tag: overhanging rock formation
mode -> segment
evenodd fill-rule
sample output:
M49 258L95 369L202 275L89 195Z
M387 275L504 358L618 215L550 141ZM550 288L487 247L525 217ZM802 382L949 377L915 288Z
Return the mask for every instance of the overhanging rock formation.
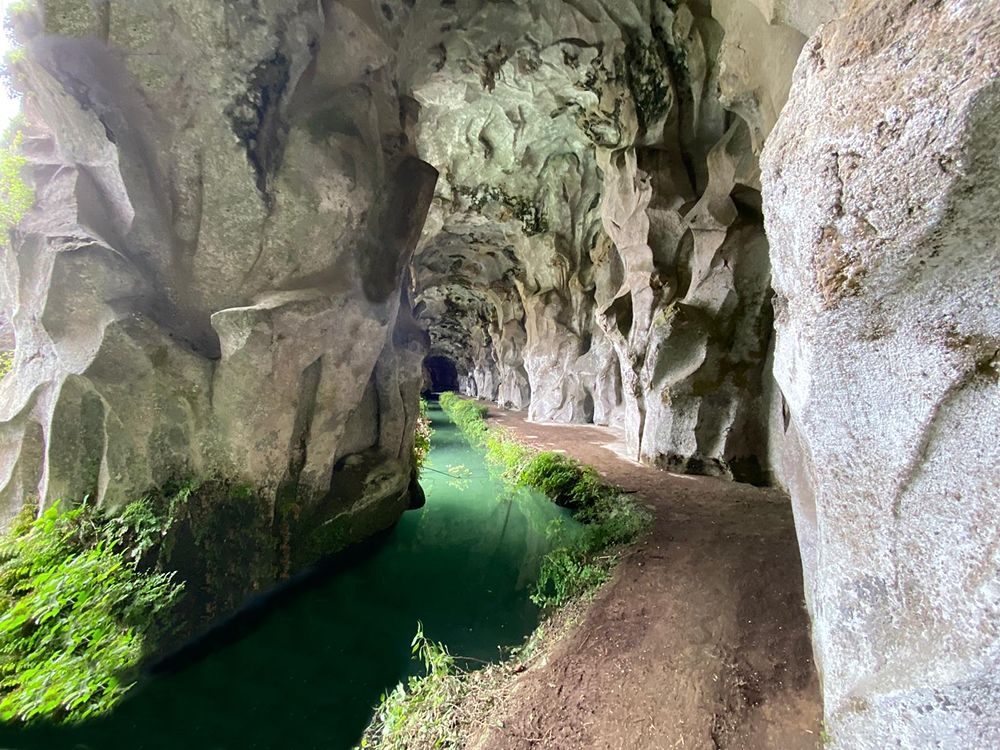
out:
M532 418L622 425L634 455L667 468L713 473L757 481L768 480L767 423L776 408L766 366L771 327L769 265L760 209L757 155L786 95L795 59L805 39L798 29L768 22L751 3L567 3L537 0L509 5L486 2L419 3L408 16L402 53L409 61L402 82L421 106L415 141L420 155L442 170L430 219L415 260L416 297L438 353L453 353L468 374L466 392L530 411Z
M411 486L411 443L424 342L399 291L433 193L436 171L415 157L395 86L395 58L391 46L349 7L284 3L196 3L183 12L159 2L58 0L16 17L26 54L16 71L28 90L26 150L39 201L13 234L13 250L3 256L4 291L17 339L14 375L3 380L1 404L0 513L9 518L24 502L91 499L112 510L151 491L182 483L249 489L263 536L254 586L272 581L278 567L294 567L390 524L408 505ZM280 536L286 561L275 560ZM212 543L234 544L233 534Z
M207 489L185 519L203 578L228 555L239 593L391 524L410 503L412 432L426 355L465 392L551 420L622 426L631 455L664 468L787 485L794 504L834 748L1000 746L998 540L997 225L1000 23L992 0L519 0L501 3L484 0L225 0L45 0L16 18L25 53L15 72L29 94L26 151L39 203L15 228L2 259L4 300L16 338L15 371L0 384L0 521L29 501L91 498L112 510L143 494L192 483Z

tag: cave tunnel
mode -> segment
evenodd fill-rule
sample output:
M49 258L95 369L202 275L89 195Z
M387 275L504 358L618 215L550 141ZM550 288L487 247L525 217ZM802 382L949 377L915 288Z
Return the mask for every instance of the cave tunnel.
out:
M425 395L441 393L447 391L457 391L459 386L457 366L450 358L440 355L430 355L424 361L425 376L424 391Z
M502 518L497 550L514 538L548 543L549 506L522 524L506 523L515 493L486 487L489 469L440 404L420 405L416 395L462 390L558 469L555 452L602 469L622 490L604 510L635 495L655 515L651 542L622 558L627 593L606 624L646 628L623 690L609 682L604 726L588 726L589 745L657 750L691 741L675 734L621 736L624 726L710 738L722 750L769 750L743 737L808 705L811 727L798 746L812 750L821 731L836 747L1000 747L1000 690L996 667L1000 15L995 0L324 0L323 2L9 2L11 84L31 103L0 147L0 534L13 525L30 497L38 511L88 497L110 514L148 497L183 516L159 518L157 570L176 572L191 594L178 634L355 545L474 540L482 551L458 550L464 573L476 562L492 574L483 526L406 535L486 497L482 519ZM356 700L357 722L404 672L371 676L370 695L342 680L343 697L323 687L283 692L290 709L254 711L245 694L233 714L289 718L288 736L243 743L282 748L304 727L318 736L296 747L354 747L358 737L321 737L340 698ZM349 598L324 617L372 636L394 619L400 658L423 614L394 608L417 569L411 560L347 592L367 592L370 609ZM530 700L508 731L564 739L563 728L592 718L536 709ZM714 686L705 711L681 720L690 700L671 685ZM428 617L428 637L469 655L438 628L463 621ZM676 680L674 654L715 654ZM619 663L586 661L589 675L613 675ZM528 597L524 561L514 560L517 595ZM165 487L201 488L183 505ZM298 709L324 692L307 723ZM313 622L319 643L332 640L324 622ZM747 664L783 665L769 678ZM479 629L491 658L500 640ZM7 687L0 689L1 748Z

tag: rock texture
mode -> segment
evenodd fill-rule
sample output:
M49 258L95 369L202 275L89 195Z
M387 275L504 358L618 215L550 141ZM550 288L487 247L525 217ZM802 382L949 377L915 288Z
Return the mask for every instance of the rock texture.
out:
M4 307L11 310L17 345L13 372L0 387L0 517L10 517L24 502L91 499L112 510L146 493L180 482L249 488L260 500L264 540L258 542L266 570L294 567L391 523L408 504L411 487L411 443L424 342L400 290L433 193L436 170L416 158L394 80L396 59L389 30L357 3L234 2L169 4L151 0L46 0L15 18L26 54L17 71L27 90L29 176L40 199L13 234L13 250L2 257ZM240 545L240 528L227 529L220 544Z
M757 154L786 96L793 64L805 38L791 26L771 25L750 0L715 3L594 2L582 4L535 0L506 4L465 0L453 3L420 3L402 14L402 84L420 106L415 138L419 155L442 170L430 219L414 261L415 296L435 354L452 357L464 373L465 392L528 411L533 419L622 425L637 457L667 468L767 480L768 417L773 414L765 370L771 326L769 266L760 210Z
M998 260L1000 23L993 0L781 0L223 0L43 0L14 18L25 53L15 72L29 93L26 156L39 204L18 224L0 261L4 340L16 343L13 372L0 382L0 524L28 501L91 498L113 511L137 496L197 485L175 545L216 593L220 575L242 592L391 524L419 493L410 463L418 390L444 381L542 420L621 426L633 456L658 467L788 485L794 503L830 732L838 748L1000 747L998 499Z
M775 371L790 412L786 466L795 506L817 656L821 667L828 730L837 749L1000 747L1000 491L996 486L1000 457L1000 221L995 210L1000 198L1000 16L993 1L912 3L860 2L842 20L829 24L810 40L799 63L790 99L765 149L763 183L777 302Z

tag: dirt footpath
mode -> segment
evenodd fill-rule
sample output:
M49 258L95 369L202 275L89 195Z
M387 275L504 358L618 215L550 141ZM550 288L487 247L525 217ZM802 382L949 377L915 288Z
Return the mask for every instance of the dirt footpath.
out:
M821 704L810 644L799 557L789 502L782 493L706 477L673 475L636 464L613 452L619 436L603 427L527 424L523 414L491 409L491 421L505 426L526 442L544 449L557 449L593 466L611 482L633 493L655 513L652 533L629 553L575 630L558 644L547 661L520 674L499 729L491 729L473 745L490 750L655 749L811 750L820 747Z

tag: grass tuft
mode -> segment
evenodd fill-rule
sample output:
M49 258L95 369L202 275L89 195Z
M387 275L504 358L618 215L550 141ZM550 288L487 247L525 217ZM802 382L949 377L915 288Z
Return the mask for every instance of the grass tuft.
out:
M475 402L448 392L439 397L442 407L472 443L485 449L487 460L511 483L538 490L558 504L571 510L575 519L584 524L584 532L570 536L560 530L557 547L544 558L531 600L542 607L560 607L607 581L618 556L615 549L635 540L649 526L649 516L617 488L605 483L594 469L560 453L535 450L517 441L508 431L498 427L488 427L485 420L486 409Z
M461 739L451 711L466 692L466 686L455 660L444 645L428 639L424 633L422 623L418 622L416 633L411 643L411 655L423 663L424 675L409 677L406 686L399 684L390 692L382 695L379 706L358 747L362 749L375 748L382 750L406 750L417 747L439 748L458 747Z

